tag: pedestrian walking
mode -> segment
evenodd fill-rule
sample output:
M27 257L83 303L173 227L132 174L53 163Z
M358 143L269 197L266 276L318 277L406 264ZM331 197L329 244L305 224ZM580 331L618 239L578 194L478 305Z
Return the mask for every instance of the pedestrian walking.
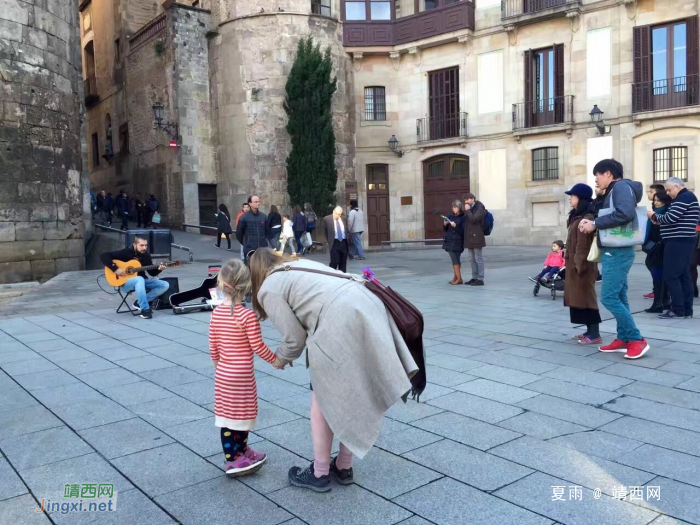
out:
M289 215L285 214L282 218L283 224L280 243L279 248L279 253L284 253L286 245L289 244L292 254L296 256L296 250L293 242L294 238L293 224L290 219Z
M628 282L628 275L635 258L634 246L620 247L602 247L598 237L596 241L603 252L602 260L603 276L601 295L601 302L615 318L617 323L617 336L611 344L599 346L599 351L607 353L625 352L625 359L638 359L648 352L650 347L638 329L632 316L627 296ZM611 213L603 214L599 212L598 217L593 220L583 218L579 224L579 230L583 233L593 233L597 228L599 231L626 226L637 220L636 207L643 195L643 187L641 183L623 178L623 166L614 159L606 159L597 163L593 170L597 187L605 190L601 212L605 209L612 209Z
M114 203L114 199L110 191L106 196L103 203L103 221L109 226L111 226L112 222Z
M365 228L365 222L364 215L358 206L358 201L354 199L350 201L350 210L347 221L351 239L349 246L349 259L357 258L359 260L365 260L362 239L362 234Z
M644 312L660 314L667 310L671 309L671 300L670 291L663 279L663 270L664 244L661 234L661 226L648 218L647 236L642 248L646 255L645 264L651 274L653 283L653 291L651 295L654 301L651 307ZM665 189L656 193L652 199L652 206L655 213L664 214L667 210L673 199L667 194Z
M294 206L293 211L292 221L295 240L297 244L297 248L298 252L302 255L305 253L306 249L303 244L302 240L302 236L306 233L307 227L307 223L305 215L301 212L301 207L297 205L298 206Z
M484 222L486 215L486 208L481 202L477 201L473 194L469 193L464 197L465 223L465 231L464 244L469 256L472 272L472 278L463 284L473 286L484 286L484 273L483 250L485 246Z
M333 211L331 215L324 217L324 225L325 233L330 253L330 267L345 273L347 268L348 246L347 234L348 230L346 222L343 216L343 207L337 206Z
M276 206L272 205L270 208L270 212L268 215L268 221L270 232L270 246L277 250L282 229L282 218Z
M247 201L248 202L243 203L241 209L238 214L236 218L236 227L238 227L238 224L241 217L250 210L250 196ZM242 260L245 260L245 255L243 246L241 243L240 252L240 256Z
M266 461L266 454L255 451L247 445L249 433L257 424L258 404L254 364L254 354L271 364L283 369L282 363L263 341L260 324L254 312L241 305L244 298L251 288L250 272L242 261L231 258L221 269L217 278L217 286L226 298L212 313L209 329L209 349L215 372L214 388L215 392L215 425L220 428L221 441L225 459L224 470L227 476L236 477L253 473L260 469Z
M317 217L310 203L304 203L304 215L306 219L307 226L306 231L311 239L313 234L316 227ZM313 240L312 238L312 244L309 246L308 251L314 251Z
M154 221L154 217L156 214L160 214L160 205L154 194L150 194L149 198L146 203L147 215L147 223L144 227L149 227L156 228L155 224L160 221Z
M673 200L666 212L649 211L648 215L652 222L660 223L661 235L664 245L663 268L663 278L671 293L672 308L658 317L662 319L693 318L693 286L690 275L690 266L692 257L697 245L696 228L700 219L700 207L697 197L685 187L685 183L680 178L672 177L666 181L665 186L666 191Z
M231 251L231 236L232 230L230 222L230 214L227 208L224 204L219 204L218 211L215 215L217 219L217 238L216 247L220 249L221 238L222 236L226 238L227 242L227 250Z
M137 228L146 228L146 204L143 200L140 195L136 195L134 201L136 217L137 217Z
M461 272L461 256L464 250L465 220L464 208L461 200L455 200L452 205L452 213L448 216L443 218L443 228L445 232L443 244L443 248L449 255L452 263L453 271L453 279L448 283L451 285L463 284Z
M384 303L361 282L339 278L340 273L316 262L305 259L295 260L266 249L260 249L252 256L250 265L253 285L253 306L260 319L269 319L283 334L275 356L282 364L293 363L307 348L307 364L311 380L311 400L310 419L314 461L306 468L296 466L289 469L288 478L293 485L320 492L331 491L331 475L341 484L354 484L353 455L363 458L371 449L379 435L383 417L387 410L412 388L409 378L417 372L418 368ZM339 454L331 459L331 454L334 435L340 442Z
M247 263L249 258L249 254L260 248L268 247L269 230L266 214L259 210L260 204L260 200L259 196L255 195L250 197L250 209L240 217L236 230L236 238L243 247L244 259Z
M564 283L564 305L569 307L570 313L570 323L578 325L586 325L586 331L582 334L574 336L581 345L601 344L602 340L599 329L601 320L595 287L597 272L597 263L588 261L588 256L595 237L593 232L585 233L579 229L580 222L585 219L590 221L594 219L591 209L593 191L589 185L579 183L574 185L569 191L565 192L569 196L571 208L567 222L567 236L565 258L566 273Z
M130 203L127 196L126 192L122 192L120 200L118 201L117 208L121 218L120 230L129 230L128 222L130 218Z

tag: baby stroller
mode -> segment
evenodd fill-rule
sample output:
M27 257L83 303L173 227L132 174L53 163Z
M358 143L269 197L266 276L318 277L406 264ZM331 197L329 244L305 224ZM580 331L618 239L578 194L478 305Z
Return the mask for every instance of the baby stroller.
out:
M533 294L536 298L542 286L551 291L552 300L556 300L556 291L564 292L565 274L566 267L562 267L550 278L544 277L534 284Z

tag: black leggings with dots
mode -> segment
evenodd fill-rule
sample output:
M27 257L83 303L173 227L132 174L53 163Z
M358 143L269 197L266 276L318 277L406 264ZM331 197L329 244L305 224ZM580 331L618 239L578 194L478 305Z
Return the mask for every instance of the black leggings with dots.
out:
M249 432L247 431L232 430L227 428L221 428L221 440L225 457L228 462L233 462L246 452Z

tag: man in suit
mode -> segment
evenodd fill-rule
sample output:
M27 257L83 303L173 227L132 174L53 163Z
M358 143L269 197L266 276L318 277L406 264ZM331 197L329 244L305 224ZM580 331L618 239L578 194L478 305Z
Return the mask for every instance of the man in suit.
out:
M331 215L324 217L324 229L330 252L331 261L329 267L334 268L346 273L346 268L349 248L348 239L349 234L342 207L337 206Z

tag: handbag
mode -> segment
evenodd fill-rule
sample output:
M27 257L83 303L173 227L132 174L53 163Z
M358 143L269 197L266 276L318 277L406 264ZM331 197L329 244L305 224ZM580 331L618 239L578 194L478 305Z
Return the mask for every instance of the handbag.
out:
M602 260L602 251L598 245L598 236L597 231L593 239L587 258L588 261L594 263L600 263Z
M657 244L655 241L649 240L642 245L642 251L647 254L650 254L655 248Z
M333 273L307 268L302 268L289 265L285 265L273 272L290 270L307 272L357 281L362 284L382 301L395 322L400 333L408 349L418 368L417 372L410 378L412 398L418 401L427 384L427 379L425 365L425 356L423 344L424 321L421 312L410 302L391 288L382 284L375 278L373 273L368 271L368 275L363 280L354 275Z
M158 224L160 224L161 220L161 216L159 212L155 212L152 217L151 222Z
M636 206L634 219L627 224L599 231L600 244L604 247L628 247L642 245L647 236L648 225L647 210L645 206ZM599 210L598 217L610 214L614 212L613 193L610 194L610 207ZM631 187L627 186L632 193L634 193Z

